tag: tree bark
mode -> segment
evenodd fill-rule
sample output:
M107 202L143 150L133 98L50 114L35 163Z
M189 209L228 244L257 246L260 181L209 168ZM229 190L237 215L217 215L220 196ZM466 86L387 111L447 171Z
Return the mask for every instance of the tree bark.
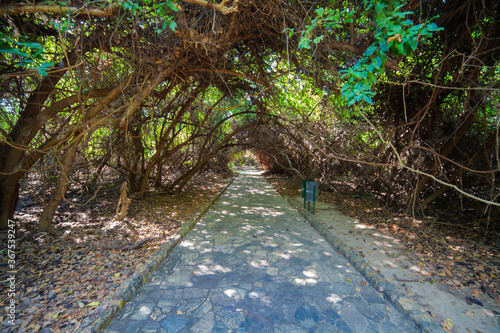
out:
M91 42L92 36L89 36L83 44L84 50L76 49L72 51L64 59L70 61L65 63L65 69L59 69L53 73L51 73L41 80L37 88L31 92L26 102L26 106L19 116L18 120L6 137L6 142L0 142L0 229L4 229L8 227L8 219L13 217L18 199L19 186L18 181L28 170L22 167L32 162L26 161L28 153L28 148L33 139L47 121L56 115L59 110L55 108L44 108L44 105L49 97L54 91L57 85L66 72L68 67L76 62L80 54L91 50L93 47Z
M477 110L480 103L480 99L477 95L477 92L473 91L471 94L469 101L467 101L467 107L469 111L467 115L460 125L448 139L443 145L439 152L440 155L446 157L453 151L458 143L466 133L474 121ZM418 198L420 194L424 189L426 185L431 178L427 176L423 176L419 181L417 187L412 196L410 200L410 208L412 203L416 202L415 198ZM432 173L432 170L427 170L427 173Z
M77 142L74 142L72 147L63 155L60 167L60 171L58 183L55 192L52 196L47 204L44 209L39 220L39 231L44 231L48 230L51 226L54 214L65 195L70 181L69 177L69 173L75 156L78 149Z
M124 182L121 189L121 194L119 200L115 217L116 220L121 221L126 215L130 204L132 200L127 197L127 184L128 183Z
M212 158L220 151L225 147L225 146L237 133L252 127L264 124L265 123L261 121L256 121L258 122L248 124L240 127L236 129L225 138L219 145L203 158L202 158L204 150L205 149L201 149L198 161L193 167L180 177L171 185L172 190L176 185L177 187L176 191L180 191L195 174Z
M195 91L188 99L180 109L175 117L170 123L168 127L164 132L162 136L158 142L156 146L155 153L151 158L147 165L142 179L141 188L141 193L145 194L147 189L148 181L151 172L153 167L157 163L162 151L166 149L167 141L168 137L172 131L185 114L196 99L196 98L207 86L207 84L201 84Z
M469 167L473 165L477 162L481 160L486 154L495 148L498 142L498 136L496 132L488 141L481 151L475 154L465 166ZM446 192L451 188L450 186L442 185L439 189L429 196L419 205L419 209L421 210L427 205L439 197ZM464 169L458 168L449 178L449 183L453 182L459 177L463 170Z
M10 16L41 13L47 14L76 15L94 16L103 17L108 17L114 14L114 13L119 7L118 3L114 3L103 9L82 7L52 6L54 5L15 5L0 7L0 15L6 15Z

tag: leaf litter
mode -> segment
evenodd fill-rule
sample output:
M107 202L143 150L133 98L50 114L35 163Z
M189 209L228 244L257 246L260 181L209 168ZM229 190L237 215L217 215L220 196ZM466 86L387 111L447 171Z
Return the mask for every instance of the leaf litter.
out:
M5 332L71 332L81 326L83 321L91 316L96 307L112 295L121 282L133 274L135 267L147 261L149 256L157 251L161 244L173 236L185 222L193 218L205 207L230 183L232 177L210 174L205 174L196 178L180 193L172 194L151 192L145 197L133 197L126 219L119 221L114 220L119 193L104 193L84 205L77 204L89 200L79 194L69 195L58 211L55 221L56 234L37 233L37 215L42 207L28 204L28 209L20 208L14 218L17 224L16 247L16 268L18 272L16 284L16 326L4 326L7 321L5 314L0 314L0 331ZM7 283L0 285L0 307L7 306ZM0 233L2 244L7 244L7 233ZM6 281L6 270L1 270L0 280ZM1 252L2 262L6 263L5 254Z
M479 227L471 228L463 228L459 223L459 219L463 218L458 212L454 215L449 212L440 215L440 220L451 221L444 223L436 222L436 218L415 219L407 214L387 206L377 200L373 196L356 193L344 187L340 190L333 192L325 190L320 192L318 200L334 205L342 214L356 218L384 233L396 238L405 250L405 254L409 260L419 267L422 278L417 282L438 284L443 289L466 301L470 306L484 306L499 316L500 290L500 250L494 245L486 244L482 232ZM268 179L280 193L293 197L301 196L301 181L286 176L266 175ZM446 321L443 327L451 330L451 322Z

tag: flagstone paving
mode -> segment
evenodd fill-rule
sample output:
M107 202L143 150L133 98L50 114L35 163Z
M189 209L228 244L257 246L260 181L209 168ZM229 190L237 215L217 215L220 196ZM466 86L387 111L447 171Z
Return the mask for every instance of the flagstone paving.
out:
M105 331L109 333L120 332L285 332L420 332L413 322L395 309L379 292L372 288L344 257L335 251L272 187L255 169L246 168L194 228L172 252L162 266L157 270Z

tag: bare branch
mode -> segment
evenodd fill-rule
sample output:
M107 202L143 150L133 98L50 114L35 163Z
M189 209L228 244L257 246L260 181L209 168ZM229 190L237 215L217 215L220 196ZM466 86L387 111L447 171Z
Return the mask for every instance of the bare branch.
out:
M78 7L57 6L41 5L14 5L10 6L0 7L0 15L5 15L9 16L22 15L33 13L56 14L65 14L82 15L104 17L108 17L113 15L115 10L119 8L119 5L116 3L112 3L112 4L103 9L94 8Z
M220 4L214 3L204 0L183 0L183 1L194 4L209 8L210 9L214 9L220 12L224 15L230 14L230 13L238 11L238 0L235 0L232 6L229 7L225 5L230 1L226 0L223 0Z

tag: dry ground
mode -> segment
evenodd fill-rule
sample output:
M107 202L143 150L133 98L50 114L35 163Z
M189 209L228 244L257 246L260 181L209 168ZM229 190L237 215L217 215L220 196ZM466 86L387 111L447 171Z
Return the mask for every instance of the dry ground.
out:
M133 198L126 219L117 222L114 217L118 200L120 186L99 192L94 199L78 194L68 196L67 201L60 206L55 221L56 235L36 232L38 215L41 209L32 199L29 193L24 193L14 220L17 226L16 245L16 267L18 271L16 285L17 314L16 327L7 328L0 324L0 332L69 332L75 330L97 305L109 297L120 283L134 272L134 268L145 261L187 221L191 219L207 205L228 185L232 178L212 174L198 177L183 192L174 195L153 193L143 198ZM0 286L0 307L6 306L8 292L6 282ZM0 236L0 243L7 244L7 233L3 232ZM1 252L3 268L7 267L5 249ZM7 269L2 269L0 279L5 282ZM0 316L0 323L6 323L7 318L3 312Z
M174 195L153 193L143 198L133 198L127 217L122 221L114 220L120 185L105 192L99 192L94 200L81 195L69 195L67 201L59 208L55 222L59 235L36 233L36 220L41 208L25 193L15 219L17 226L16 247L17 285L17 325L9 331L15 332L70 332L77 328L99 303L105 300L124 279L131 275L138 264L142 263L167 239L222 191L232 178L213 175L197 178L183 193ZM344 214L354 217L373 227L398 239L410 261L421 266L421 282L436 284L449 290L472 305L498 310L500 299L500 258L498 249L483 242L482 230L478 227L465 227L456 219L437 223L436 219L416 220L407 215L383 206L371 196L357 194L347 191L330 192L320 191L320 200L333 205ZM280 192L293 196L300 195L300 182L286 177L272 176L268 178ZM0 286L0 306L6 306L7 287L5 283ZM0 233L0 243L7 244L7 233ZM1 251L2 267L6 268L5 251ZM2 269L0 279L6 280L6 269ZM7 321L6 315L0 314L0 322ZM9 330L0 325L2 332Z
M412 295L421 304L427 304L426 309L433 308L433 317L445 314L444 308L449 308L448 317L454 317L456 324L460 323L465 332L491 332L492 318L500 316L500 253L495 244L485 244L484 233L479 223L469 221L479 216L464 216L460 211L451 214L449 209L442 209L448 214L421 219L416 219L400 211L386 207L372 196L355 192L339 183L339 189L333 193L320 189L317 215L328 228L381 272L407 295ZM268 180L282 193L294 198L296 203L301 204L301 181L284 176L268 175ZM448 299L458 300L456 304L446 303L447 294L439 292L442 300L431 299L437 294L435 287L454 296ZM447 328L447 316L437 320ZM455 305L464 310L453 314ZM332 209L341 212L346 218L339 217ZM479 323L484 314L490 318ZM450 331L461 332L458 326ZM479 325L474 325L476 319Z

